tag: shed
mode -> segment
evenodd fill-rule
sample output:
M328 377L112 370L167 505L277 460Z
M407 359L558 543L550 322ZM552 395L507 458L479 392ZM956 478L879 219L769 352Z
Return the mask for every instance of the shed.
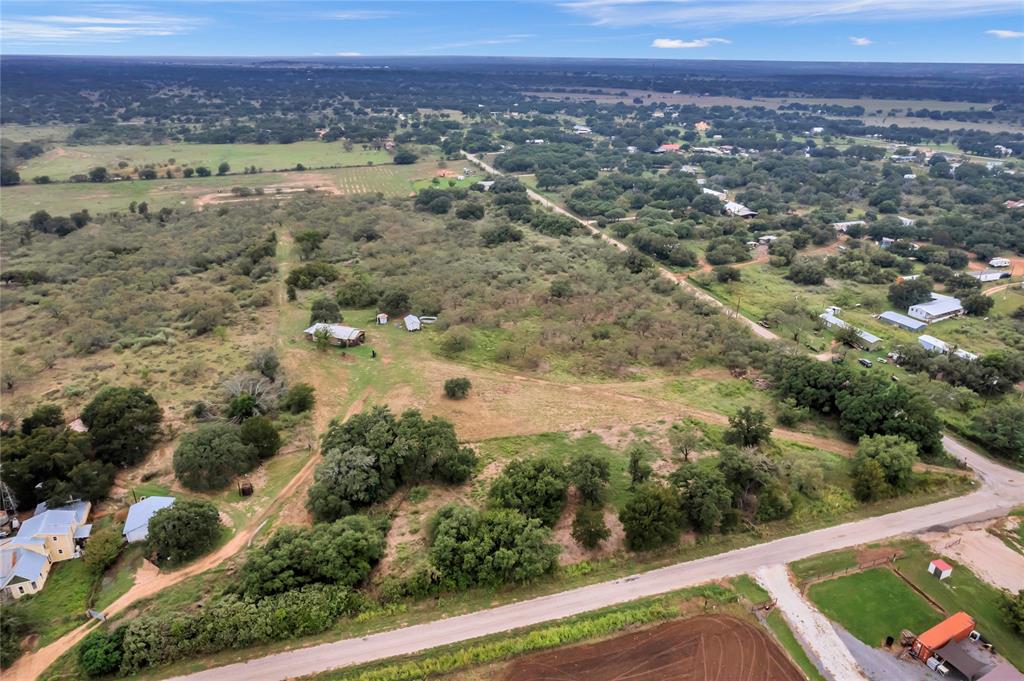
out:
M150 496L130 506L123 530L123 534L127 542L132 543L141 542L147 540L149 522L155 513L174 504L175 500L173 497L159 496Z
M402 319L406 330L410 332L420 331L422 327L420 319L416 315L409 314Z
M929 573L935 576L940 580L943 580L951 576L953 568L942 559L935 559L930 562L928 568Z
M386 313L378 313L376 316L376 323L379 325L387 325L389 318Z
M879 315L879 320L907 330L915 332L919 331L927 326L925 322L918 320L912 318L894 311L886 311Z
M975 627L975 620L965 612L960 611L918 636L912 645L911 652L918 660L926 661L942 648L951 642L960 642L968 637Z
M924 334L918 337L919 344L927 351L932 352L936 352L942 354L949 352L949 347L947 343L931 335Z

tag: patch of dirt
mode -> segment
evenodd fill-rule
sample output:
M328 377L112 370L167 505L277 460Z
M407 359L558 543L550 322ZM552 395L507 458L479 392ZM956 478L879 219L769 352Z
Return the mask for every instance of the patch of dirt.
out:
M966 566L980 578L997 587L1007 589L1015 593L1024 588L1024 556L1007 546L1000 538L989 532L989 528L997 527L1007 519L998 519L994 521L968 524L954 528L948 532L922 534L920 538L927 543L935 550L937 555L950 558Z
M623 681L661 681L667 679L678 681L800 681L805 677L766 631L740 619L729 616L716 615L669 622L646 630L624 634L601 642L550 651L515 660L504 676L505 681Z
M570 489L569 496L565 509L553 529L553 539L563 548L557 560L561 566L566 566L581 562L585 560L594 560L607 557L623 549L625 536L622 525L614 511L606 508L604 512L604 519L611 535L596 549L587 549L576 542L572 536L572 526L580 501L577 493L574 489Z

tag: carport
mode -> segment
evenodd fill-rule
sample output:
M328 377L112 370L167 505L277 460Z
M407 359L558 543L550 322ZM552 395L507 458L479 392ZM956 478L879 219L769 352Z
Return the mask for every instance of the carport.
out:
M951 642L935 651L936 655L943 659L945 664L954 668L958 671L970 681L974 681L980 677L984 669L988 666L972 657L965 652L957 642Z

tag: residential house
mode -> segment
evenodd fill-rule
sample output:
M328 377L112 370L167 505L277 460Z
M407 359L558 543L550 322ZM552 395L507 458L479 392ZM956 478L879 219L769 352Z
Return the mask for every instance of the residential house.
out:
M531 145L542 145L546 142L545 141L544 139L536 138L534 139L528 139L526 140L526 144Z
M494 184L494 180L488 180L484 181L479 181L475 184L482 187L484 191L489 191Z
M681 145L679 144L662 144L654 150L654 153L658 153L658 154L671 152L675 153L680 151Z
M92 526L86 523L91 507L91 502L76 501L57 509L48 509L44 503L38 506L36 515L22 523L16 536L0 549L0 586L8 596L17 598L40 591L45 585L52 563L79 557L81 547L90 535Z
M694 129L699 133L703 133L709 130L711 126L707 122L699 121L694 125Z
M408 314L402 319L406 330L410 332L420 331L422 327L420 318L412 314Z
M702 187L701 191L705 194L711 195L717 198L721 201L727 201L727 196L725 192L723 192L707 188L708 187Z
M990 267L999 268L1003 268L1010 267L1012 263L1010 259L1005 257L994 257L988 263Z
M699 168L695 166L691 165L684 165L679 168L679 172L688 174L695 175L699 172Z
M932 301L911 306L908 310L908 316L927 322L928 324L963 315L964 311L960 299L932 292L931 295Z
M588 126L580 125L573 125L573 133L580 135L587 135L591 134L592 130Z
M849 328L853 329L858 339L858 346L867 350L874 350L880 345L882 339L864 330L853 327L843 320L837 317L840 308L834 307L829 307L819 317L824 325L830 329L845 329Z
M947 343L933 336L927 335L922 335L918 337L919 344L927 351L942 354L951 354L962 359L969 361L974 361L978 359L978 355L972 353L960 348L953 348Z
M307 340L315 341L317 333L322 333L326 331L328 337L328 341L331 345L347 347L356 346L365 342L365 331L351 327L338 324L330 324L321 322L315 324L304 330L304 334Z
M846 233L850 227L859 226L866 226L867 223L863 220L854 220L850 221L846 221L833 223L834 230Z
M780 237L776 235L767 234L769 235L763 235L758 238L758 242L761 244L769 245Z
M729 201L725 203L723 208L724 212L730 215L747 219L756 217L758 213L739 203Z
M902 314L892 311L887 311L882 313L878 317L879 320L892 325L897 326L906 330L915 332L919 331L927 326L925 322L911 318Z
M995 270L986 270L984 271L968 273L968 276L975 278L984 283L995 281L1005 278L1010 278L1011 273L1007 271Z
M174 497L160 496L151 496L131 505L124 525L123 534L127 542L132 543L144 542L147 538L150 520L157 511L170 507L175 501Z

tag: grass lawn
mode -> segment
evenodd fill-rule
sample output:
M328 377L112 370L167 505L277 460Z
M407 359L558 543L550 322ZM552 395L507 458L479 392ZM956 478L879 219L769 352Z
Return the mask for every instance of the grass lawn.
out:
M137 544L129 546L114 565L107 572L100 581L99 587L93 599L93 609L101 612L118 598L128 591L134 583L134 575L144 559L142 546Z
M9 607L23 613L35 626L39 634L38 648L47 645L85 621L89 597L94 581L94 576L81 559L72 559L54 564L42 591L30 597L24 597Z
M858 564L856 552L850 548L838 551L822 554L791 563L789 568L800 583L816 578L825 576L854 567Z
M897 638L903 628L919 634L943 620L943 616L915 592L898 576L887 568L875 568L812 585L807 592L809 599L826 615L840 624L866 644L879 647L888 635Z
M48 175L55 181L62 181L74 174L81 174L100 165L117 171L120 163L128 163L126 170L151 165L160 169L171 168L180 176L180 168L204 166L214 171L221 162L227 162L235 172L241 172L243 168L251 166L268 170L290 169L301 163L308 168L356 166L391 163L391 156L385 151L363 151L358 145L351 151L346 151L341 142L300 141L290 144L194 144L180 143L157 145L92 145L59 147L29 160L17 169L26 182L37 176Z
M821 673L808 656L806 652L786 622L780 611L774 610L767 616L767 625L779 642L808 678L812 681L826 681Z

